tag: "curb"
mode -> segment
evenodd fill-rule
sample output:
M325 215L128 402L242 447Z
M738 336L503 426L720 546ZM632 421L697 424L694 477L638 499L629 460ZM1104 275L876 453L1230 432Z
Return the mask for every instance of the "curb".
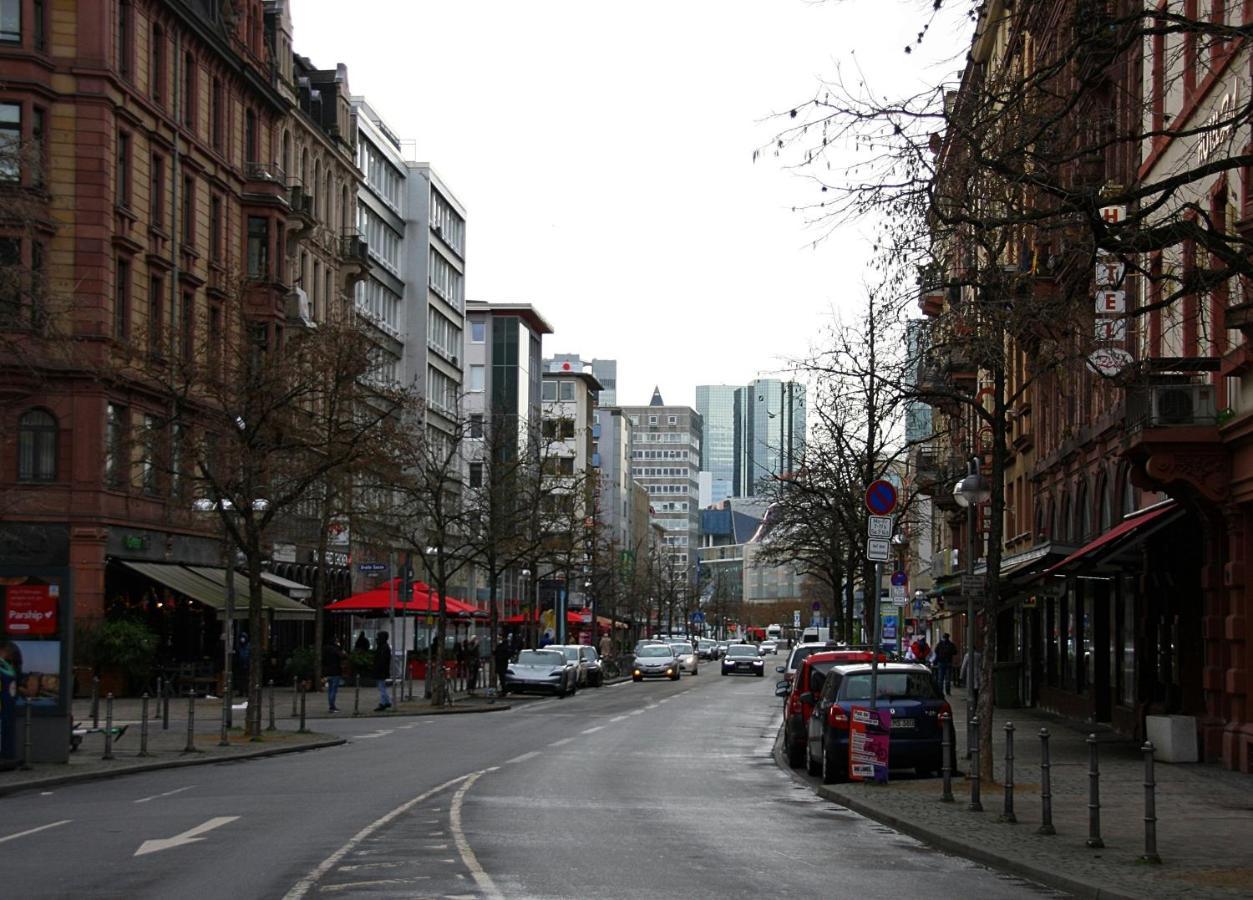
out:
M348 738L334 738L291 746L275 747L233 754L138 763L105 770L50 776L12 785L0 785L0 797L31 790L37 790L48 787L92 781L158 770L241 761L333 747L348 744Z
M428 707L412 711L364 712L355 716L350 713L340 716L322 714L315 716L306 716L307 721L359 721L365 719L389 719L393 718L469 714L479 714L510 710L510 703L499 702L495 704L478 704L470 706ZM292 721L291 716L285 716L285 720Z
M849 796L828 785L817 785L816 792L819 796L843 806L865 817L885 825L948 853L965 858L1005 873L1021 877L1080 896L1100 900L1138 900L1138 898L1083 881L1076 880L1051 870L1041 869L1012 858L952 839L944 834L918 825L910 820L900 818ZM792 778L812 787L808 781L799 777L781 756L782 727L771 752L776 762Z

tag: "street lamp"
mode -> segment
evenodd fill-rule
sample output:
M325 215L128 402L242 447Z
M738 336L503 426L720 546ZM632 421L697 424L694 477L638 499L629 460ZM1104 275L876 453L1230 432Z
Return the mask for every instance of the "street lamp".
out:
M968 474L957 482L953 490L953 496L958 505L966 510L966 533L967 541L965 571L970 577L974 575L976 552L976 539L975 535L977 506L990 499L991 491L988 481L979 473L979 460L973 456L968 463ZM966 648L969 677L967 685L967 742L966 757L970 758L973 741L978 738L973 732L971 724L978 699L979 688L975 662L975 603L973 590L965 590L973 583L971 578L963 587L963 594L967 595L967 619Z

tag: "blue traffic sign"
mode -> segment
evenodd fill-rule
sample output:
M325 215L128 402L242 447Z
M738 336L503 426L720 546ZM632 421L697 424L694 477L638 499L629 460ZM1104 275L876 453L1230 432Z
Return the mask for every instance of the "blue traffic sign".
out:
M692 614L691 618L692 622L699 624L705 622L705 617L702 611L697 611Z
M897 501L897 494L895 486L882 478L871 483L866 491L865 498L866 507L873 515L884 516L889 515L895 508Z
M389 567L387 563L359 563L357 567L359 572L366 573L378 573L388 571Z
M891 577L891 585L896 586L905 586L908 582L908 578L906 572L894 572Z

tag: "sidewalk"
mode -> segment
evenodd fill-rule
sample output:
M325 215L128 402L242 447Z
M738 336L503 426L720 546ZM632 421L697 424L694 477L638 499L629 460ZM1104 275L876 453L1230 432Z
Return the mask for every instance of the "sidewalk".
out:
M996 784L981 786L983 812L969 812L970 788L966 777L953 778L954 803L941 803L942 780L901 778L885 786L854 783L820 787L820 795L940 848L1031 879L1088 897L1248 897L1253 880L1253 777L1202 764L1156 764L1157 848L1163 864L1151 865L1138 860L1144 850L1144 762L1137 744L1107 731L1089 729L1033 709L997 710L995 721ZM1088 849L1088 730L1096 731L1099 746L1100 826L1104 849ZM1040 836L1040 728L1049 730L1054 836ZM1017 825L997 822L1002 810L1006 721L1015 724L1014 801ZM965 773L965 693L956 690L952 697L958 746L957 765Z
M326 694L306 694L307 733L299 733L298 696L295 717L292 713L292 689L274 688L275 731L268 730L269 688L263 708L263 729L261 741L250 741L241 733L246 704L238 697L233 708L233 725L226 747L219 746L222 707L220 698L195 699L193 751L188 752L187 697L171 698L169 706L169 728L163 730L160 705L153 699L149 706L148 757L140 757L142 700L125 697L114 701L114 727L127 726L125 734L113 742L114 760L103 760L104 733L88 733L67 764L35 763L30 770L0 771L0 795L150 770L235 761L336 746L346 743L343 737L317 732L315 722L331 718L353 718L354 691L341 689L338 701L343 712L332 714L326 710ZM464 694L454 695L454 706L437 709L421 698L419 684L413 700L400 702L390 710L376 713L377 691L362 689L360 718L460 714L510 709L508 703ZM92 727L91 702L87 699L73 700L73 721L83 727ZM99 725L103 730L106 719L105 700L99 701Z

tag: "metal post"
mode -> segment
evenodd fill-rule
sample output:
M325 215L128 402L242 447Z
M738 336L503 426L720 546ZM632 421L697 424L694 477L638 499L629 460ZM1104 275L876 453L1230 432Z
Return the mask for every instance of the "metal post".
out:
M170 698L173 688L171 682L167 681L162 685L163 693L161 700L162 712L161 711L162 720L162 730L168 730L169 726L169 714Z
M1089 835L1085 845L1090 848L1097 849L1105 847L1100 835L1099 765L1097 741L1095 733L1090 733L1086 741L1089 748Z
M953 766L952 716L950 712L942 712L939 718L942 731L942 761L943 789L941 801L948 803L954 802L951 783Z
M300 686L299 675L293 677L292 705L291 710L291 717L294 718L297 716L297 695L299 691L299 684Z
M164 678L159 676L157 684L157 695L158 703L153 710L153 718L159 717L160 711L159 698L164 694Z
M101 759L108 760L114 760L114 756L112 747L113 743L113 695L110 691L106 697L106 717L104 753Z
M360 683L361 681L359 673L354 673L355 684L354 687L354 703L353 716L356 717L360 716Z
M1042 814L1041 825L1036 832L1042 835L1052 835L1056 833L1052 821L1051 767L1049 749L1049 731L1045 728L1041 728L1039 734L1041 745L1041 792Z
M229 685L229 677L227 677L227 689L224 696L220 714L220 734L218 746L223 747L229 746L229 738L230 716L232 698L231 695L232 691Z
M307 733L306 720L306 692L302 686L300 697L299 720L299 733Z
M1017 823L1014 807L1014 727L1013 722L1006 722L1004 727L1006 739L1004 789L1004 806L999 821L1007 823Z
M975 648L976 644L976 606L974 592L969 592L970 596L966 597L967 626L966 631L966 657L969 663L965 685L966 701L967 743L965 759L977 759L977 754L972 754L972 746L979 742L976 713L979 674L976 670ZM963 567L965 574L974 576L977 553L976 548L977 509L973 499L966 508L966 556ZM979 462L973 456L967 463L967 475L978 475Z
M983 812L980 795L980 753L977 741L971 749L972 754L969 777L971 789L970 800L968 807L968 811ZM976 715L972 720L977 734L978 726L978 716Z
M92 728L99 728L99 691L100 681L99 676L93 675L92 681L91 700L91 708Z
M1145 757L1145 812L1144 816L1145 830L1145 851L1141 858L1143 862L1151 864L1160 864L1162 860L1157 851L1155 800L1154 754L1155 748L1152 742L1148 741L1143 744L1141 749Z
M30 770L32 761L33 728L32 709L32 704L27 700L24 705L25 712L24 719L23 752L23 761L21 767L22 770Z
M187 741L184 752L195 752L194 735L194 702L195 698L194 691L189 690L188 695L187 737Z
M149 726L148 710L149 706L149 696L147 692L142 695L141 714L141 728L139 757L146 757L150 755L147 749L148 744Z
M882 563L876 563L873 598L869 605L873 615L872 626L870 704L873 709L877 701L878 659L881 647L881 630L882 620L880 610L880 598L882 579Z
M268 681L269 695L269 701L268 706L269 718L267 730L272 731L277 730L275 710L275 691L273 678Z

